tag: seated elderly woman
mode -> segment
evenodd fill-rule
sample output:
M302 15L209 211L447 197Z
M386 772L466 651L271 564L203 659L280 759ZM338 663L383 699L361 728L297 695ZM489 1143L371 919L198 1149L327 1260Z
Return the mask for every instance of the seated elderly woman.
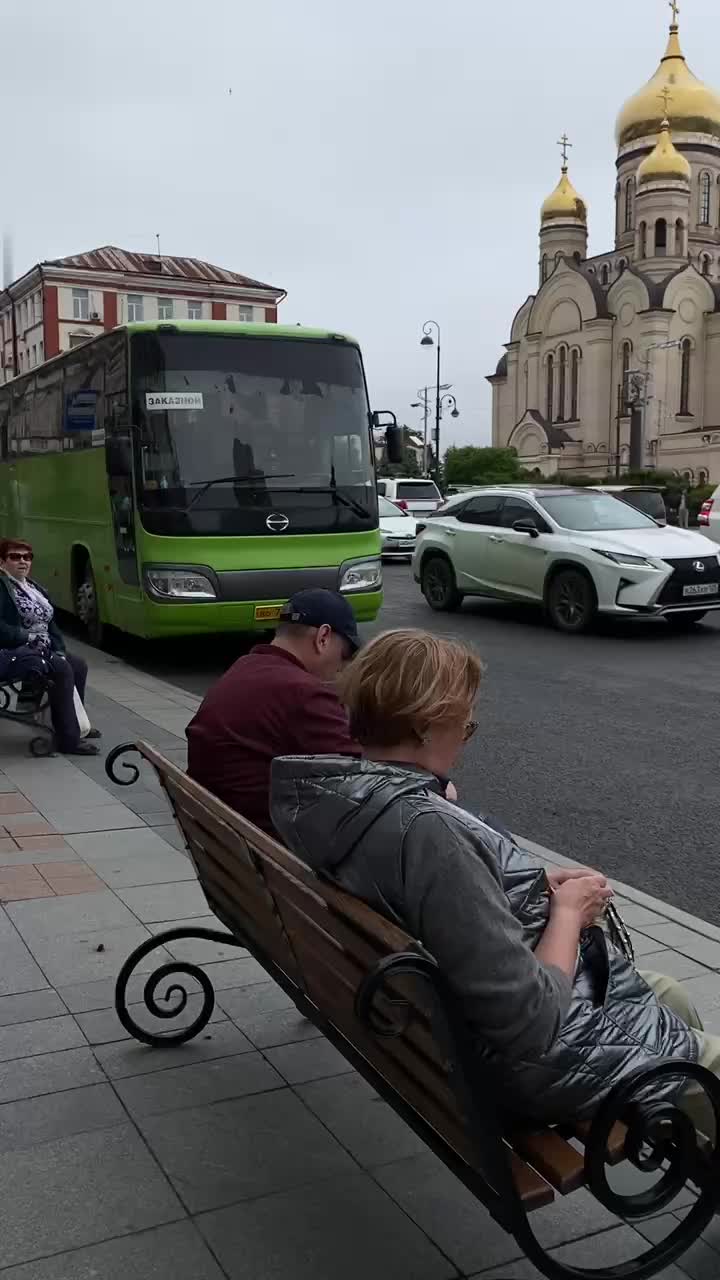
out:
M58 751L71 755L97 755L98 747L82 739L74 704L74 690L77 689L80 699L84 700L87 665L83 660L67 652L62 635L54 619L54 609L46 594L29 576L33 560L33 550L29 543L19 539L0 539L0 651L17 656L18 677L34 669L33 657L40 656L46 662L52 680L48 695ZM88 737L100 738L98 730L91 730Z
M507 1106L518 1113L549 1122L590 1116L606 1093L633 1070L672 1057L701 1063L720 1074L720 1039L704 1034L699 1017L678 983L655 973L640 973L596 925L613 893L604 875L585 869L545 871L508 837L444 798L445 780L477 726L472 716L483 670L477 655L460 644L418 631L402 630L376 637L355 659L342 678L342 696L348 708L352 734L363 746L364 757L283 757L273 762L271 807L274 824L289 847L309 865L402 926L433 954L458 996L475 1044L493 1071ZM713 1120L703 1094L683 1099L699 1127L708 1133ZM679 1086L670 1080L657 1083L655 1098L674 1097Z

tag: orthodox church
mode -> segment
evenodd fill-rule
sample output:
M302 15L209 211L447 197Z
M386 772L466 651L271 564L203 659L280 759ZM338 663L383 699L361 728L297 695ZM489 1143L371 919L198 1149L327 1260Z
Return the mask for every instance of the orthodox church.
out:
M615 249L589 258L587 206L572 184L568 167L568 140L564 137L561 179L541 210L538 287L516 314L505 350L490 381L493 401L493 444L515 448L523 465L546 476L565 471L600 476L615 470L618 454L622 470L640 467L673 472L693 483L720 482L720 95L700 81L689 68L681 48L676 0L671 0L672 20L667 48L654 77L624 104L618 119Z

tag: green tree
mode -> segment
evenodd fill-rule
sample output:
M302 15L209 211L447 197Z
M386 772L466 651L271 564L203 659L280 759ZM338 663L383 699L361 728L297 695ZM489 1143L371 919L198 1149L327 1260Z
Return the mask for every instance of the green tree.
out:
M465 485L510 484L522 481L525 474L519 462L516 449L466 446L448 448L444 460L444 475L447 485Z

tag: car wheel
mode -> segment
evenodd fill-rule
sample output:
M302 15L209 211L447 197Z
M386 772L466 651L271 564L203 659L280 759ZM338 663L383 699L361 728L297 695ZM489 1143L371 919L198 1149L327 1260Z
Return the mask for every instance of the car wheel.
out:
M697 625L701 623L706 616L706 611L700 610L685 613L671 614L666 616L666 621L672 630L679 632L686 631L690 631Z
M99 647L103 644L106 629L100 617L97 588L91 563L87 559L83 572L83 576L76 590L75 597L75 609L76 615L86 631L89 641Z
M556 629L571 634L579 634L588 629L594 619L597 609L597 599L593 583L586 574L579 570L565 569L557 573L553 578L547 591L546 610L549 620Z
M443 612L456 610L462 604L463 594L458 590L452 565L443 556L434 556L424 562L421 572L421 590L427 602L434 611Z

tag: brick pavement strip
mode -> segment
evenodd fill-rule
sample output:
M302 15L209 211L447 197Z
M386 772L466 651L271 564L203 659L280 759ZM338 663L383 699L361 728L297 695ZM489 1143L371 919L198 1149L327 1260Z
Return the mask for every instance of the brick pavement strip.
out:
M174 925L216 925L197 886L153 774L146 767L134 795L105 780L100 759L32 761L0 736L0 895L8 904L0 910L0 1187L6 1224L0 1240L0 1272L10 1280L125 1280L126 1274L154 1275L160 1280L251 1280L271 1270L274 1280L343 1280L451 1279L537 1280L518 1248L294 1007L251 956L233 947L201 941L172 944L173 957L203 966L218 993L213 1019L195 1042L161 1051L129 1041L114 1012L114 979L123 960L139 942ZM621 885L621 904L642 961L683 980L704 1015L720 1021L720 929ZM199 700L92 650L82 650L90 663L89 703L108 744L142 735L182 763L181 728ZM534 1225L544 1244L580 1265L617 1261L640 1251L640 1235L618 1223L584 1191L535 1214ZM720 1275L720 1230L713 1225L686 1260L659 1280ZM147 970L171 957L160 949L131 980L128 995L139 1018ZM543 861L564 864L561 856L524 841ZM644 1232L650 1238L676 1221L668 1214ZM199 1007L192 995L184 1019Z

